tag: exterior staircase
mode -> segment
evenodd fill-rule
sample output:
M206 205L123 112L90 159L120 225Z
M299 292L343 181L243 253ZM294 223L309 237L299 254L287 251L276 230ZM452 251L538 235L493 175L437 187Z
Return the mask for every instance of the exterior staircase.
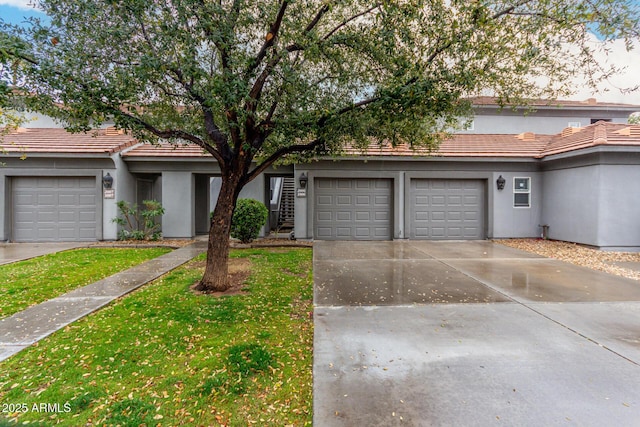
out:
M294 225L294 216L295 194L295 178L291 177L285 177L283 181L282 193L280 201L278 221L277 224L277 228L282 231L293 229Z

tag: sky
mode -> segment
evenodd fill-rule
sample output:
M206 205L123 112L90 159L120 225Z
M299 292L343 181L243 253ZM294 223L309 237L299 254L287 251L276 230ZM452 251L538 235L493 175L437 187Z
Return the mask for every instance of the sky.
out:
M610 83L603 83L599 88L599 92L594 93L592 89L584 87L580 82L576 82L576 93L568 99L581 101L590 98L595 98L601 102L613 102L640 105L640 90L630 93L620 93L619 87L630 87L640 85L640 42L632 52L627 52L624 47L624 43L620 42L614 44L609 56L602 55L602 61L611 61L618 66L626 68L625 72L613 77ZM29 0L0 0L0 17L7 22L16 23L23 21L25 16L33 16L46 17L28 5Z

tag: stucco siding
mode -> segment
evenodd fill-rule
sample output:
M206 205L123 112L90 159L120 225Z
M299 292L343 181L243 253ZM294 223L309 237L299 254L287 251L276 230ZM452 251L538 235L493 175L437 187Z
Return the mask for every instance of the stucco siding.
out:
M598 205L599 215L599 224L597 245L602 248L640 250L640 191L636 188L640 182L640 167L636 165L601 165L600 170L600 197Z
M492 111L487 113L482 110L478 111L473 119L473 129L459 131L459 133L486 134L518 134L524 132L534 132L538 134L556 134L568 127L570 123L584 127L590 125L592 119L607 119L614 123L627 123L629 114L616 111L601 110L597 111L579 111L562 109L542 110L526 115L521 111L516 112L506 109L501 112Z
M601 171L600 166L594 165L565 169L549 170L544 173L543 184L544 189L542 222L549 225L549 237L553 239L562 240L590 245L599 246L599 229L600 179Z
M490 189L493 193L493 203L491 209L493 213L493 238L522 238L537 237L541 235L541 219L543 208L543 180L540 172L524 171L518 171L498 172L494 173L490 185ZM530 199L530 207L514 207L514 181L515 177L524 178L531 178ZM501 176L505 179L505 189L497 190L496 180Z

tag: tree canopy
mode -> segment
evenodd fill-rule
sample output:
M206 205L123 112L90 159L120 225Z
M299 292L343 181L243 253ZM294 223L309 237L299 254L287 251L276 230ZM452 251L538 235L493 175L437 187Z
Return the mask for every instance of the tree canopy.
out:
M462 115L469 114L467 97L488 92L506 102L520 103L527 98L552 97L568 93L576 75L585 73L594 81L616 71L593 61L594 42L588 31L595 31L605 40L623 37L630 41L638 34L638 11L632 2L610 0L586 1L499 1L417 0L372 2L359 0L333 1L303 0L289 1L195 0L151 1L138 0L113 1L43 0L39 5L51 18L50 26L33 19L31 27L3 27L14 38L4 35L6 54L22 61L20 84L32 96L29 106L67 120L72 130L86 129L110 118L143 140L172 139L196 143L220 160L244 148L263 160L317 146L325 150L337 150L345 140L366 143L370 137L425 145ZM4 80L16 68L3 67Z
M366 0L119 0L40 0L39 5L52 20L46 24L33 18L25 28L2 24L0 35L0 81L18 81L27 107L64 120L72 131L86 130L110 119L143 141L166 140L196 144L216 158L221 169L225 215L214 216L214 223L226 223L215 231L228 236L228 223L240 189L276 161L298 160L320 153L339 153L345 143L364 146L375 140L434 147L443 133L470 114L470 96L485 94L497 96L502 103L520 104L531 98L552 98L569 94L578 75L585 75L592 84L616 72L615 65L605 67L595 59L594 52L611 40L625 38L629 49L638 38L640 13L634 1L616 0Z

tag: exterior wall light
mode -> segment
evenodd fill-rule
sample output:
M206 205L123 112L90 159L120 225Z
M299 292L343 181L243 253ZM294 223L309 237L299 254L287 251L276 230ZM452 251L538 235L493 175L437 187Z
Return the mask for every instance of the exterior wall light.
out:
M496 182L497 188L499 190L503 190L505 187L506 182L505 177L504 179L502 175L500 175Z
M112 189L113 181L114 181L113 177L111 177L110 173L108 173L102 178L103 188L106 189Z
M303 172L300 177L299 180L300 188L305 189L307 185L308 181L308 179L307 175Z

